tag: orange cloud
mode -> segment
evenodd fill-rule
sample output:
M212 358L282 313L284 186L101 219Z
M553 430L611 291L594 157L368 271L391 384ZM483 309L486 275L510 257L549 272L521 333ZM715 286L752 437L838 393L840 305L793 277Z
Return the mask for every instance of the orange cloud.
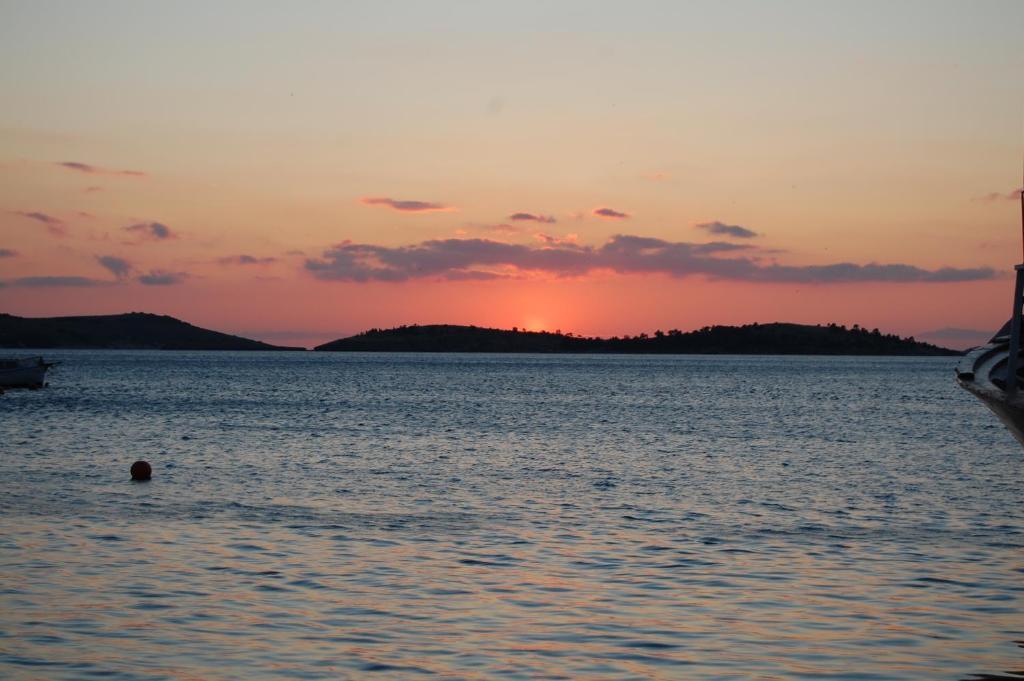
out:
M567 234L563 237L558 237L539 232L534 234L535 239L549 245L578 244L578 234L574 233Z
M505 223L498 223L500 224L484 225L480 227L485 230L502 234L518 234L526 231L526 227L522 225L518 225Z

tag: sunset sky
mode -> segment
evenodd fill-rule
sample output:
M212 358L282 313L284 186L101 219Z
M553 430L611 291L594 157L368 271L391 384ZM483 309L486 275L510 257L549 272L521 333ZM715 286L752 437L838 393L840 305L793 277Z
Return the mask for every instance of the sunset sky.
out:
M312 345L373 327L446 322L606 335L751 322L854 323L959 347L979 341L1009 317L1012 266L1021 260L1019 191L1024 143L1024 3L1018 2L302 2L1 2L0 10L0 311L30 316L156 311L211 328L285 344Z

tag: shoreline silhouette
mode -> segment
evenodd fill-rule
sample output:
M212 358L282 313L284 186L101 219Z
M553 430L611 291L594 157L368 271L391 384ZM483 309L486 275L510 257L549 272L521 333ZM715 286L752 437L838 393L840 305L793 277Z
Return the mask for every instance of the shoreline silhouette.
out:
M928 356L960 356L963 352L854 325L851 329L839 324L809 325L777 322L736 326L708 326L692 331L671 330L607 338L582 336L571 333L488 328L469 325L405 325L387 329L376 328L316 346L314 352L437 352L633 354L730 354ZM195 326L169 316L137 312L117 315L26 318L0 313L0 348L22 348L277 351L302 351L306 348L275 345Z

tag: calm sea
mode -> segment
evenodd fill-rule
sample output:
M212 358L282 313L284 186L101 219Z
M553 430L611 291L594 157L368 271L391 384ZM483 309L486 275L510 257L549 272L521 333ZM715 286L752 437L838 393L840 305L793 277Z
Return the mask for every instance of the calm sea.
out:
M954 359L201 353L64 351L47 390L8 392L0 400L0 677L55 679L457 678L816 679L1010 679L1024 668L1024 453L992 415L953 382ZM139 457L154 464L151 483L130 483L127 468Z

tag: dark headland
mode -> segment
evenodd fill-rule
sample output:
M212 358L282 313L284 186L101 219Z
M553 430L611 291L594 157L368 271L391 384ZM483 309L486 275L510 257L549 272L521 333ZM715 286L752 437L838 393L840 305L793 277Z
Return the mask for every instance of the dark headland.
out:
M855 326L850 328L833 324L816 326L785 323L770 323L739 326L712 326L689 332L673 330L629 337L591 338L559 333L493 329L471 326L443 325L403 326L391 329L375 329L317 346L316 351L544 353L711 354L860 355L931 356L956 356L961 352L918 341Z
M197 327L172 317L145 313L129 313L116 315L27 318L0 313L0 347L11 348L151 349L170 350L231 350L235 351L264 350L305 350L301 348L276 346L254 340Z
M780 323L737 326L714 326L688 332L676 330L610 338L584 337L567 333L508 330L456 325L416 325L371 330L315 347L320 351L550 353L855 355L954 356L961 352L856 326L849 328L833 324L816 326ZM136 312L118 315L27 318L0 313L0 348L154 349L169 350L301 350L304 348L278 346L198 327L168 316Z

